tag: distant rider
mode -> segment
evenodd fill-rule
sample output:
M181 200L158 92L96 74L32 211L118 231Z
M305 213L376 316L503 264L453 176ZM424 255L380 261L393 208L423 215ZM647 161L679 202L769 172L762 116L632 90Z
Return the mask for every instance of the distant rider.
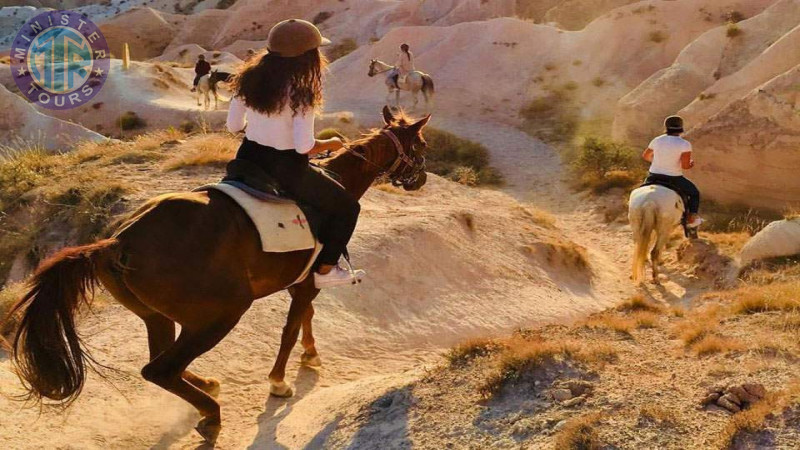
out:
M697 187L683 175L683 171L693 168L695 163L692 157L692 145L680 136L684 131L684 123L682 118L678 116L670 116L665 121L666 134L654 138L642 155L643 159L652 163L645 184L665 184L677 188L688 200L687 208L688 212L687 227L695 228L703 224L703 219L699 217L700 193Z
M397 56L397 60L395 66L397 72L394 77L395 84L399 89L401 84L405 83L408 76L411 72L415 71L414 58L409 45L404 42L400 47L400 51Z
M211 70L211 66L205 59L204 55L200 54L198 58L197 62L195 66L195 73L196 75L193 82L193 87L190 92L195 92L198 84L201 77L208 74Z

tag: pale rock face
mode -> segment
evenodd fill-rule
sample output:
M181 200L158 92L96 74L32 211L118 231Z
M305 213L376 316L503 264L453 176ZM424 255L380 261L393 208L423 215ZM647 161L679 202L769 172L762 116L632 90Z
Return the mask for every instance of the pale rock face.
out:
M742 34L732 38L727 36L727 26L723 25L704 33L682 51L671 67L656 72L635 89L620 99L614 119L612 134L615 139L643 146L654 136L663 132L662 121L668 115L679 113L684 116L689 127L708 118L732 100L740 98L750 90L776 76L800 62L792 54L797 52L796 47L791 47L794 38L781 43L782 38L800 23L800 3L796 0L780 0L759 14L757 10L742 13L751 18L736 25Z
M106 140L106 138L79 125L48 116L39 112L25 99L7 90L4 86L0 85L0 102L3 106L0 110L0 142L14 146L16 140L21 140L25 142L35 143L49 150L62 150L79 141L85 140L98 141Z
M155 57L161 55L176 35L181 25L185 20L185 16L165 13L149 8L138 8L129 11L99 25L108 43L110 50L117 59L122 57L124 43L129 43L131 58L135 60L141 60Z
M743 267L753 262L758 260L776 257L789 256L800 254L800 218L790 220L774 221L750 239L741 250L740 257L741 263Z
M771 208L779 210L800 205L800 177L796 176L800 164L800 116L797 112L800 107L800 65L750 92L745 98L732 102L705 122L694 128L687 135L697 153L697 165L690 175L705 195L723 202L742 203L749 206Z

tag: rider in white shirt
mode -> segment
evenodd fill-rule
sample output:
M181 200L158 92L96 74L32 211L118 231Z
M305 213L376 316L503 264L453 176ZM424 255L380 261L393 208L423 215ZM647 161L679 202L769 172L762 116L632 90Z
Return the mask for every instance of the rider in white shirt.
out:
M405 83L409 74L415 71L414 58L412 53L408 44L404 43L400 46L400 51L397 56L397 60L395 66L398 74L395 77L395 82L398 88Z
M684 132L683 119L678 116L670 116L665 121L666 134L654 138L642 155L643 159L651 163L646 183L665 184L677 188L688 200L686 207L688 212L687 225L692 228L700 226L703 221L698 214L700 202L700 194L698 188L684 176L684 171L693 168L695 163L692 157L692 145L680 136Z

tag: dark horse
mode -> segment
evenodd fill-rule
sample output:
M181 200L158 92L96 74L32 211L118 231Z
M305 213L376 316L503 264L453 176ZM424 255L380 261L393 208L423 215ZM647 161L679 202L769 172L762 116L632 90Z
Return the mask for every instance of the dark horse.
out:
M193 360L217 345L233 328L255 300L288 288L292 300L275 364L269 376L271 393L278 396L292 396L291 388L284 381L286 364L302 327L303 363L320 365L311 328L313 313L312 301L318 294L312 275L299 284L289 286L301 274L312 252L308 250L285 253L263 253L258 232L246 214L227 195L213 191L168 194L152 199L131 215L112 238L84 246L64 249L42 263L34 275L30 291L14 306L11 314L21 313L21 321L13 343L14 359L21 378L33 399L46 398L69 404L80 394L91 359L81 348L73 316L82 303L89 302L95 287L101 283L113 297L143 320L148 334L150 361L141 371L142 377L191 403L203 416L195 429L209 442L214 443L221 429L220 407L216 399L220 382L191 373L187 368ZM341 182L350 194L359 199L378 176L385 175L408 190L417 190L425 183L424 154L426 145L421 132L431 116L415 122L384 107L385 128L366 136L322 164L341 177ZM176 341L175 322L182 326Z

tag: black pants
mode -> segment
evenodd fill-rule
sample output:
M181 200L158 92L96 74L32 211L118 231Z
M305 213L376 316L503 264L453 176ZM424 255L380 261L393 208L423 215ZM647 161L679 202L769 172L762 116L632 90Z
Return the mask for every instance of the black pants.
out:
M198 84L201 77L202 77L207 74L196 74L196 75L193 82L193 86L196 87L197 87Z
M687 199L688 204L686 206L689 213L696 214L698 213L700 204L700 193L695 184L683 176L671 176L660 174L654 174L650 173L645 181L646 184L661 184L658 182L662 182L678 189Z
M335 265L344 251L354 231L360 211L358 200L348 193L341 185L310 165L308 157L293 150L279 150L261 145L245 138L235 157L255 163L278 182L280 186L292 199L309 206L320 212L323 217L318 238L324 246L317 260L317 264Z

